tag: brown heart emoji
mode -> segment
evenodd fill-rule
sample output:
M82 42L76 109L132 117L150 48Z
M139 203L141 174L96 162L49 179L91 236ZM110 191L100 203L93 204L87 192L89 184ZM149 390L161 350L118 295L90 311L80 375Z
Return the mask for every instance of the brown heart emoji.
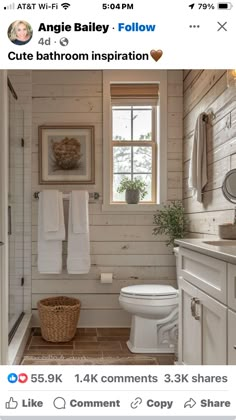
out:
M150 53L151 57L157 62L161 57L163 55L163 51L161 50L151 50Z

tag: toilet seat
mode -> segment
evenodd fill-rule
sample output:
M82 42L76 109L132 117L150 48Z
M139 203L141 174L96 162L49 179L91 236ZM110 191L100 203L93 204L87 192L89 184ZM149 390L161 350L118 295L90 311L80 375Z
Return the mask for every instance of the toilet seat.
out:
M146 285L134 285L125 287L121 289L120 295L124 297L138 299L154 300L169 299L176 298L178 295L178 290L173 287L169 285L164 285L148 284Z

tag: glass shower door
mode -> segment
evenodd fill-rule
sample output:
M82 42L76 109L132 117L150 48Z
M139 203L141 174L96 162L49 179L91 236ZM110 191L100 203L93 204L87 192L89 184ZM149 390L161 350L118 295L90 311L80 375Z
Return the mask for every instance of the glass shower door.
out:
M24 303L24 289L23 285L24 281L24 162L23 127L23 111L19 106L17 100L9 89L9 175L8 218L9 259L9 326L8 330L10 340L13 335L23 315Z

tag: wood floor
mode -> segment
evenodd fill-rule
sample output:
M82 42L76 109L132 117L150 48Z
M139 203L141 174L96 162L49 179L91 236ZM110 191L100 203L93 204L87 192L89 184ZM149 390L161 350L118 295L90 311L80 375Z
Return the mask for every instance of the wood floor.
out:
M21 364L26 365L118 365L170 365L174 364L174 354L135 354L130 352L127 347L126 342L129 336L129 328L78 328L74 339L66 343L53 343L47 342L42 338L40 328L33 328L32 332L25 349Z

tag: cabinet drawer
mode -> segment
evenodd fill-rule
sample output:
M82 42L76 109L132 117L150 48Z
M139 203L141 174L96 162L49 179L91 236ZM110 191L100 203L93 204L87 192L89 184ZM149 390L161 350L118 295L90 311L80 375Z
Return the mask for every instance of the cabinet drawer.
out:
M228 310L228 364L231 365L236 365L236 313L230 310Z
M228 264L228 306L232 309L236 311L236 265L230 264Z
M185 279L221 302L225 304L227 299L226 288L226 283L227 263L225 262L181 247L179 255L180 257L180 275Z

